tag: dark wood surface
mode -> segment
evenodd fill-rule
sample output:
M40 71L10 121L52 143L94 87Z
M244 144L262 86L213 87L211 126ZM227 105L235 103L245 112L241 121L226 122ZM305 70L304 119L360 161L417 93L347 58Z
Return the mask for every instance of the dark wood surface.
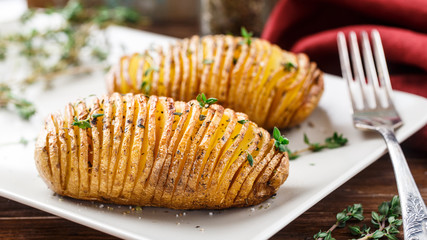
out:
M275 240L284 239L313 239L312 236L320 230L327 230L335 221L335 214L343 210L346 206L356 203L361 203L364 208L366 218L363 223L369 224L371 211L376 211L379 204L384 201L389 201L397 192L393 170L388 155L385 155L311 208L271 238ZM7 199L0 197L0 239L118 239L112 236L47 213ZM411 144L406 141L402 146L414 177L425 202L427 199L427 151L411 150ZM197 24L169 24L150 27L146 30L178 37L185 37L197 33ZM336 239L352 239L347 229L337 229L333 235Z

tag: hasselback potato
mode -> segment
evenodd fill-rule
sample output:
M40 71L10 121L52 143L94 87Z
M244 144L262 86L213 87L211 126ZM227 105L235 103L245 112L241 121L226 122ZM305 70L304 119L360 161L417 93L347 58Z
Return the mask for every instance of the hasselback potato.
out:
M164 97L114 93L110 96L94 97L66 105L64 112L49 115L37 140L35 152L36 166L41 176L52 190L59 194L74 198L143 206L157 206L178 209L216 209L254 205L266 200L275 193L288 176L289 163L287 153L278 151L275 146L275 141L268 132L247 119L247 115L228 109L216 104L200 104L196 99L188 102L174 101L170 98Z
M114 92L127 93L142 93L150 95L168 96L177 100L188 101L195 98L199 93L204 93L208 96L219 99L219 104L247 114L250 119L266 129L291 127L303 121L315 108L323 92L323 75L314 62L310 62L309 58L303 53L295 54L284 50L261 39L236 37L225 35L215 35L202 37L194 36L189 39L184 39L166 48L159 48L148 50L142 54L136 53L132 55L121 57L119 63L111 68L106 78L107 87L110 93Z

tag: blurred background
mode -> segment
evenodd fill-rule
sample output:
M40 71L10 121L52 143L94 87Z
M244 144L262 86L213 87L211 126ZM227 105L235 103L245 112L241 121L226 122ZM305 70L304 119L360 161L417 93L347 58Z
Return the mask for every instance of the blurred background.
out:
M255 36L260 36L264 25L269 15L277 0L268 0L264 1L254 0L182 0L178 1L168 0L144 0L140 1L134 0L126 0L122 1L112 0L81 0L83 5L89 7L98 7L102 5L110 7L123 6L131 8L136 10L146 19L145 26L138 26L141 28L150 28L150 25L164 25L172 23L178 25L182 25L182 38L192 34L191 30L185 28L184 26L193 25L198 26L199 34L203 35L212 34L240 34L241 26L245 26L248 30L253 32ZM62 7L66 5L67 0L27 0L28 7L40 8L47 7Z

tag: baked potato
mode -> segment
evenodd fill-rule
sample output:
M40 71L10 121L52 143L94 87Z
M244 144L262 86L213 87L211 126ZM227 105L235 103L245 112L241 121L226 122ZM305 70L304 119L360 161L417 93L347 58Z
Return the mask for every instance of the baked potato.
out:
M203 37L194 36L189 39L184 39L166 48L157 48L146 51L142 54L138 53L128 56L121 57L119 63L111 68L106 78L107 87L109 92L132 93L140 93L171 97L177 100L188 101L195 98L199 93L205 93L207 96L217 98L222 105L247 114L251 120L266 129L292 127L303 121L315 108L323 92L323 75L314 62L310 62L309 58L303 53L296 54L282 50L276 45L271 44L264 40L255 38L249 39L224 35L212 35Z
M36 143L35 154L35 162L40 175L51 189L58 194L74 198L129 205L166 207L176 209L217 209L247 206L257 204L271 197L288 177L289 162L287 153L276 149L275 142L267 131L248 120L246 114L240 113L216 104L204 105L195 100L187 102L175 101L171 98L128 94L124 95L115 93L110 96L94 97L68 104L63 112L49 115Z

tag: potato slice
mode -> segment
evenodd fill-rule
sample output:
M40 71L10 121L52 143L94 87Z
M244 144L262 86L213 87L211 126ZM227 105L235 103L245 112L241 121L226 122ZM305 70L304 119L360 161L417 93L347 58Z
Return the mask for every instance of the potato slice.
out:
M134 114L135 112L133 95L129 94L124 96L124 105L123 107L125 111L123 114L124 119L120 126L123 136L121 140L119 152L116 166L114 167L115 171L112 175L113 182L110 195L114 198L117 198L122 192L125 179L125 175L127 172L128 160L132 144L130 139L133 139L134 125Z
M237 96L237 90L240 80L242 77L243 72L245 64L248 58L250 47L246 44L241 44L242 39L239 38L234 40L237 41L237 51L235 51L234 59L235 59L236 63L233 68L230 78L228 95L227 100L228 105L232 108L234 108L236 104L234 103L239 100L240 96Z
M215 60L214 58L215 54L215 44L214 39L212 36L208 36L204 38L203 38L201 43L203 47L202 56L203 58L201 64L202 64L202 68L201 79L199 88L200 92L208 92L209 90L209 85L212 72L213 65Z
M142 158L143 143L147 141L144 135L145 131L145 127L147 124L147 103L145 97L141 95L136 95L134 101L134 121L133 138L132 143L130 149L131 153L130 154L128 170L126 172L126 177L123 190L120 198L126 199L130 199L132 195L132 192L134 189L137 177L140 173L145 163L141 160Z
M291 118L289 122L289 126L294 126L299 123L306 119L317 105L320 100L320 96L322 95L323 89L323 76L317 68L313 74L314 82L311 86L303 101L301 101L301 104L295 112L295 113Z
M110 98L104 96L101 101L104 111L102 133L102 144L100 166L100 172L99 195L102 197L108 197L108 168L110 160L112 144L112 139L114 135L112 130L113 126L112 121L115 115L115 108L113 103L113 99L108 99ZM72 120L71 118L71 122L68 124L71 124Z
M175 99L179 99L180 89L182 82L182 78L183 64L181 58L180 51L181 53L182 44L180 41L179 43L174 46L173 45L173 50L172 55L173 53L174 70L174 74L172 79L171 80L171 97Z
M155 190L153 201L154 204L159 204L161 200L168 176L170 170L172 165L172 158L177 148L178 143L177 140L182 137L182 133L185 131L182 131L188 117L190 110L190 106L182 102L175 102L175 107L171 109L173 112L174 120L171 132L172 136L169 146L168 146L166 158L158 181Z
M199 44L200 38L197 36L193 36L190 41L190 44L189 51L187 51L186 56L191 59L190 60L190 80L189 85L185 86L186 90L185 88L186 93L185 94L188 99L192 99L196 96L198 95L199 91L200 77L199 70L201 67L201 61L199 61L199 56L201 52L200 53Z
M102 142L102 122L104 111L101 107L100 101L97 97L92 100L92 108L91 115L93 119L91 122L92 129L91 127L92 151L91 163L90 180L90 189L89 196L92 198L96 198L99 193L100 171L101 154ZM96 118L93 116L98 116ZM64 131L64 136L66 134Z
M278 152L268 132L249 121L246 114L238 113L216 104L201 107L195 99L189 102L174 102L171 98L128 94L123 96L117 93L111 96L95 97L89 101L80 101L66 106L63 114L49 115L36 143L35 154L36 165L40 175L50 188L59 194L74 198L122 204L165 207L177 209L218 209L257 204L274 194L287 177L289 169L287 154ZM249 153L253 158L253 162L248 161Z
M225 44L224 49L226 52L224 56L224 59L223 64L221 69L221 73L219 82L219 86L217 95L212 95L217 97L220 103L226 103L227 101L229 81L230 81L230 74L232 70L234 67L234 54L236 46L234 39L232 36L225 36L224 38Z
M180 60L182 63L182 80L181 85L179 91L179 97L177 98L187 101L191 99L187 94L186 96L186 91L191 81L190 77L191 65L191 60L188 56L188 54L190 50L190 40L185 38L182 42L182 47L179 51L180 56Z
M47 130L49 134L47 138L48 142L48 156L50 160L49 164L51 176L52 176L54 188L58 189L62 189L61 182L61 173L60 168L61 170L60 161L60 152L58 148L58 130L56 121L56 117L52 115L47 120Z
M78 156L78 174L80 179L79 194L81 196L87 197L89 194L89 176L88 172L89 168L88 164L89 160L89 149L93 147L91 147L91 137L88 137L88 133L85 129L77 128L76 131L76 137L78 148L77 154ZM88 111L84 102L85 101L80 101L76 107L78 119L86 119L88 116Z
M71 196L79 196L79 189L80 183L79 172L78 151L79 147L78 142L78 137L75 133L79 131L79 128L72 125L74 121L74 116L77 115L74 108L71 104L67 104L65 111L65 115L68 123L69 132L70 152L68 153L70 157L69 158L68 171L67 169L68 174L68 178L66 192L68 194Z
M179 180L186 158L185 158L189 151L189 146L193 140L198 123L200 121L199 118L201 112L201 108L197 105L193 103L189 113L190 117L186 120L180 135L182 135L177 141L179 142L177 147L173 154L174 154L167 181L164 190L161 201L165 203L169 203L172 199L173 194Z

